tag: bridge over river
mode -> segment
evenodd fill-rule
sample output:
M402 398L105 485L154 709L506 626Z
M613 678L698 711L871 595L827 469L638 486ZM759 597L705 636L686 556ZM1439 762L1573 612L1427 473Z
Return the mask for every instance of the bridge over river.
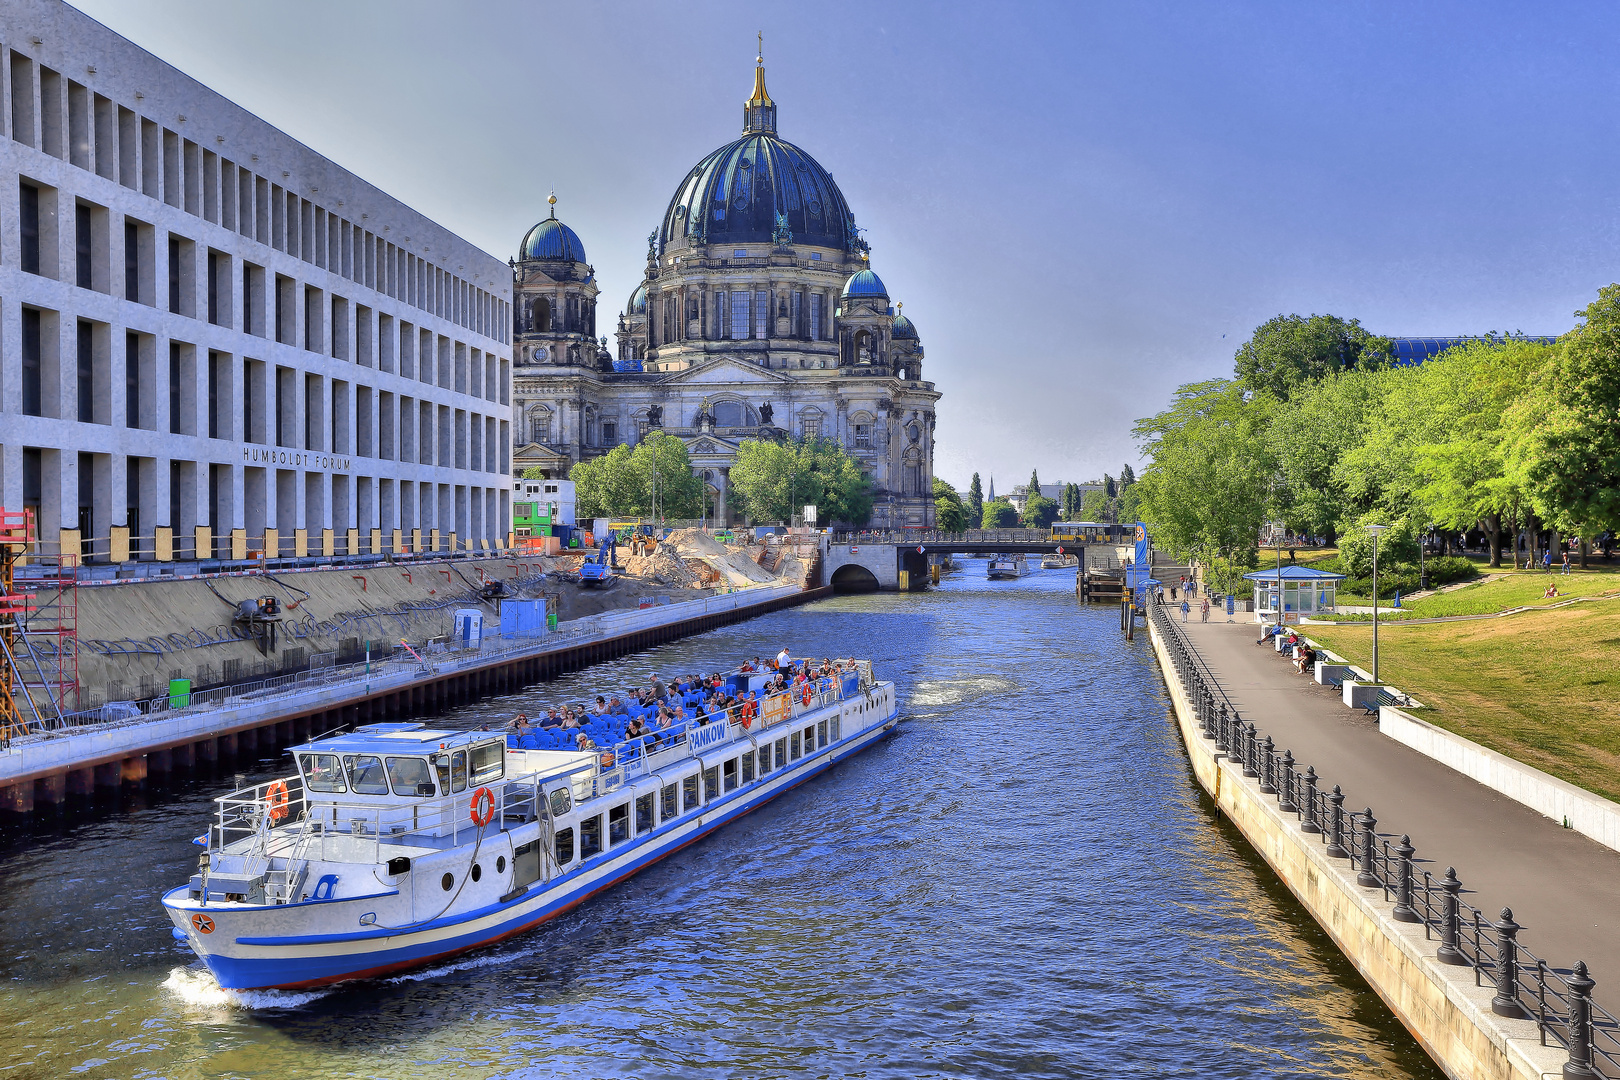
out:
M924 587L928 580L928 556L942 554L986 555L1017 554L1040 556L1061 552L1084 560L1085 545L1054 538L1049 531L1032 529L972 530L954 533L930 529L909 529L898 531L867 531L829 534L824 563L825 582L836 588L853 591L877 589L907 591Z

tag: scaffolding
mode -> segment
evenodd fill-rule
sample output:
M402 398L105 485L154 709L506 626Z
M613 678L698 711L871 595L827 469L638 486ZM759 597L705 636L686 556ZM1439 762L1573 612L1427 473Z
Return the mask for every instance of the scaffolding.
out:
M76 705L79 693L76 586L79 560L78 554L32 555L29 548L38 548L33 510L11 511L0 508L0 666L0 741L6 742L27 732L60 725Z

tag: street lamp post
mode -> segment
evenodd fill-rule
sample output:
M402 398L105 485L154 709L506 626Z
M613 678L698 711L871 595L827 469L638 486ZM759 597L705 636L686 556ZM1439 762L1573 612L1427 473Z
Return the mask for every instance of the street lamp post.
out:
M1390 527L1385 525L1366 525L1367 531L1372 534L1373 544L1373 587L1372 591L1373 609L1372 636L1372 667L1373 683L1379 683L1378 620L1378 601L1379 597L1378 580L1378 538L1380 533Z
M1420 537L1419 547L1420 551L1420 579L1419 586L1420 590L1427 590L1426 575L1426 562L1425 557L1426 539L1433 527L1432 523L1424 525L1424 532Z

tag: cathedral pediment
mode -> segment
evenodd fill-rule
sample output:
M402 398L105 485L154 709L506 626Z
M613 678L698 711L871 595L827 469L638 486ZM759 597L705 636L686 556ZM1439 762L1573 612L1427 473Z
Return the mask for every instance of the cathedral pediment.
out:
M686 445L690 455L723 455L728 457L734 455L740 446L737 442L712 435L704 435L695 437L687 437L682 440Z
M794 380L788 376L756 364L748 363L726 357L722 357L695 367L672 373L659 380L662 386L694 386L745 383L768 384L791 384Z

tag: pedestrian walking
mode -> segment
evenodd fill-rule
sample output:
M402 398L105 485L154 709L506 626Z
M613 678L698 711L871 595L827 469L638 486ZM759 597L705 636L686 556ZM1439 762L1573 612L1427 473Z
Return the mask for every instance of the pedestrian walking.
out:
M1551 574L1551 554L1550 547L1543 550L1543 568L1546 573Z
M1187 624L1190 610L1190 604L1187 600L1183 599L1180 606L1184 624Z
M1562 554L1562 574L1566 576L1570 574L1570 558L1568 550L1566 548Z
M1200 610L1202 623L1207 623L1209 619L1210 603L1207 597L1201 600Z

